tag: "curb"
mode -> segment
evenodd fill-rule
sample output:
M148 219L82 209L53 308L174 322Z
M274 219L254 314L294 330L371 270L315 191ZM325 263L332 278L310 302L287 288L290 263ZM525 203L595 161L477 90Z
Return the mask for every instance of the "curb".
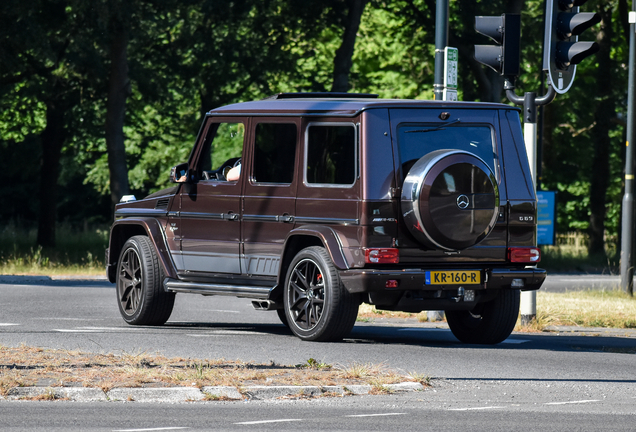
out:
M274 399L328 396L365 395L380 393L399 393L421 391L425 388L421 383L404 382L402 383L385 385L378 387L370 385L302 386L250 386L239 389L226 386L212 386L199 389L195 387L143 388L114 388L106 392L97 388L51 387L15 387L10 389L6 397L0 397L0 401L33 400L43 401L62 400L81 402L133 402L172 403L225 400L270 400Z

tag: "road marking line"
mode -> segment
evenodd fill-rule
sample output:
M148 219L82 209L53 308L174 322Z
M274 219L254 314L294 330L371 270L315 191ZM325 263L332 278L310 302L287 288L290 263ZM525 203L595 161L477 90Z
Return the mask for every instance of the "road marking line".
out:
M73 329L52 329L59 332L93 333L116 332L122 331L131 332L139 332L143 329L134 328L120 327L116 328L108 327L77 327Z
M465 408L447 409L450 411L463 411L480 410L499 409L504 409L507 407L501 406L493 406L491 407L481 407Z
M15 323L0 323L0 326L17 326L21 324Z
M405 415L408 413L379 413L375 414L369 414L351 415L347 415L344 417L369 417L388 416L392 416Z
M520 344L530 342L530 340L516 339L507 339L501 342L503 344Z
M602 400L582 400L580 401L573 401L559 402L545 403L545 405L557 405L574 404L591 403L595 402L599 402Z
M211 309L210 312L214 312L229 313L233 313L240 314L241 312L242 311L228 310L217 310Z
M262 332L248 331L244 331L222 330L215 330L217 331L212 331L200 334L188 334L188 336L197 337L225 336L246 335L262 335Z
M96 330L68 329L51 329L54 331L66 333L99 333L103 331Z
M113 432L135 432L156 431L177 430L191 429L188 427L163 427L161 428L154 428L132 429L127 429L113 430Z
M302 419L280 419L276 420L269 420L253 421L245 422L233 423L236 425L248 425L265 424L270 423L287 422L302 421Z

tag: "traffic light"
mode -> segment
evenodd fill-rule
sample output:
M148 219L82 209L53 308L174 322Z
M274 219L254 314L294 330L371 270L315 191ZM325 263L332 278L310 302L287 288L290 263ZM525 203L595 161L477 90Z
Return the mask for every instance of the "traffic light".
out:
M567 92L571 86L574 79L577 64L587 57L595 53L600 49L596 42L578 41L578 37L582 32L601 21L600 14L593 13L579 12L579 6L583 5L588 0L546 0L546 15L544 61L543 69L549 72L551 81L557 93L563 94Z
M490 67L501 75L515 77L519 75L520 65L520 38L521 22L519 14L503 14L500 16L475 16L475 30L479 33L489 37L495 41L498 45L475 45L475 51L474 58L479 62Z

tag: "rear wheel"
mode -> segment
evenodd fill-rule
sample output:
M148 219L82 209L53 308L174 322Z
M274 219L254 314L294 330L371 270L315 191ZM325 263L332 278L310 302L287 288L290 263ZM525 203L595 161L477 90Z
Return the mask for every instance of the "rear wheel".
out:
M117 287L116 291L120 313L127 323L133 325L162 325L167 321L171 314L174 305L175 293L165 292L162 285L163 273L155 249L149 238L145 236L134 236L124 244L117 265Z
M515 326L519 314L520 290L501 290L497 297L491 301L478 304L472 311L446 311L446 316L449 327L456 338L465 343L478 344L497 344L508 338Z
M325 249L321 247L309 247L299 252L291 263L287 274L284 295L284 306L288 324L293 333L303 340L320 341L330 341L339 340L346 336L354 326L358 311L359 303L359 297L348 292L342 284L337 271Z

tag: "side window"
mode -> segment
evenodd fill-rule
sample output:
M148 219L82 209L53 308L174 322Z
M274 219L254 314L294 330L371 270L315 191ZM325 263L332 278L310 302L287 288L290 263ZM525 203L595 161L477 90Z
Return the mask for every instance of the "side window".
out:
M279 183L288 184L292 183L294 172L296 145L297 129L296 124L274 123L260 123L256 125L255 136L255 149L253 181L259 183Z
M357 173L356 166L356 146L355 127L350 124L346 125L322 124L310 124L307 129L306 136L306 147L305 162L306 166L305 179L308 185L351 185L355 183Z
M232 165L236 160L242 156L243 144L245 132L245 127L243 123L218 123L211 126L208 132L208 136L206 139L208 142L201 157L200 170L205 171L217 170L224 165Z

